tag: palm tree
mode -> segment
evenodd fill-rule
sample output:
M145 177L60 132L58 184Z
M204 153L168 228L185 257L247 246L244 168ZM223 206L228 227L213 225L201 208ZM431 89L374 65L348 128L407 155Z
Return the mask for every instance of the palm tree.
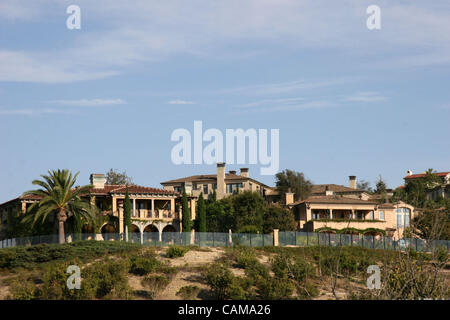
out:
M74 176L67 169L61 170L56 170L48 171L48 175L40 175L44 180L34 180L31 184L40 186L42 188L25 192L24 195L32 195L41 197L41 200L30 207L28 211L34 214L26 215L25 220L31 222L32 228L39 219L44 222L49 215L55 217L58 222L59 228L59 243L61 244L65 242L64 222L72 215L79 219L83 217L85 221L94 221L98 209L89 202L80 197L88 195L92 186L88 185L80 187L74 187L79 171Z

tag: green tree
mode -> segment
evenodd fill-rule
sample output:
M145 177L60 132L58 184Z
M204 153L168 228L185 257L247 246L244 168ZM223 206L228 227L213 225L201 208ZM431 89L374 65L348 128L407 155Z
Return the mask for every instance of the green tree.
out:
M312 187L312 182L305 178L304 174L300 172L297 172L287 169L283 171L276 174L276 189L282 196L284 200L285 194L290 191L294 193L294 200L296 201L300 199L306 199L309 195L311 191Z
M203 193L201 193L198 199L197 207L198 223L198 231L201 232L206 232L206 211L205 202L203 197Z
M187 196L184 188L183 187L182 200L182 231L185 232L190 232L191 230L191 225L190 212L188 204Z
M207 230L210 232L228 232L229 229L233 229L235 224L234 211L232 197L228 197L217 201L211 201L207 202L206 207L206 218Z
M412 179L407 181L404 188L399 188L395 191L394 196L394 200L400 200L419 208L429 207L432 208L443 199L432 200L428 198L428 193L438 186L442 184L441 179L435 174L434 174L432 169L429 169L423 178Z
M295 231L296 225L293 213L289 210L279 206L275 205L271 205L266 207L264 211L264 215L263 232L268 233L272 232L274 229L278 229L281 231Z
M375 193L380 194L385 194L387 190L387 186L381 175L380 174L378 181L376 183L376 188Z
M245 191L240 193L233 196L232 198L234 210L235 224L235 231L240 232L244 229L250 226L254 226L259 232L263 232L263 216L265 204L264 200L260 194L256 192Z
M124 203L124 223L127 228L128 236L129 240L131 236L132 235L131 230L132 223L131 220L131 202L129 197L128 186L127 184L126 189L126 191Z
M366 181L362 179L357 183L357 189L365 191L372 194L373 190L370 186L370 182Z
M40 201L30 206L28 215L24 218L25 223L30 221L32 228L38 220L45 222L49 216L53 216L58 223L59 235L59 243L65 243L65 233L64 224L71 215L82 217L88 221L94 220L97 212L97 208L91 205L89 201L81 197L89 194L91 185L83 186L74 188L79 171L73 176L68 169L62 170L56 170L48 171L48 175L40 175L44 180L35 180L31 183L42 188L25 192L24 195L32 195L40 197Z
M126 172L127 171L119 172L116 170L111 168L107 173L106 176L106 184L111 185L119 185L132 184L132 178L127 175Z

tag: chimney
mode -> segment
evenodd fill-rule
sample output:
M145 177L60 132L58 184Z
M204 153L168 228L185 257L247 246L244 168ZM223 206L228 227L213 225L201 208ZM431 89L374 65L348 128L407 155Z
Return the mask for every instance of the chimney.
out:
M294 193L290 192L290 188L288 192L286 192L285 197L285 204L288 205L294 203Z
M106 181L105 175L103 174L91 174L90 177L90 182L94 187L95 188L100 189L104 188Z
M349 176L349 187L353 189L357 189L357 183L356 176Z
M244 177L247 177L248 179L249 175L249 168L240 168L240 175Z
M226 192L225 177L225 163L223 162L219 162L221 163L217 163L217 190L216 197L217 199L221 199L225 196Z
M230 170L229 173L230 174L236 175L236 171L234 170Z

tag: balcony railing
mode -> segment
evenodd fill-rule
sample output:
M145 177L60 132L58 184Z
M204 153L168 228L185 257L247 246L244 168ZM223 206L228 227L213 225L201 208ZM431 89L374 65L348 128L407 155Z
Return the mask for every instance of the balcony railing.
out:
M178 213L176 212L172 212L168 210L164 209L155 209L153 212L152 209L136 209L135 211L131 210L131 218L135 218L166 219L177 219L178 217ZM121 211L123 215L123 210L121 210Z

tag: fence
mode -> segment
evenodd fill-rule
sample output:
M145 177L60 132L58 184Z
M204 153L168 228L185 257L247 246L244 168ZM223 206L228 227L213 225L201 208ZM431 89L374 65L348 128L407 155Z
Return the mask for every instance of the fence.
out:
M277 242L279 246L356 246L375 249L403 250L409 247L419 252L430 252L439 247L450 249L450 241L444 240L425 240L414 238L396 240L390 237L360 235L302 232L296 232L275 232L271 234L225 233L205 233L191 232L187 233L173 232L155 232L131 233L128 239L129 242L138 243L148 246L191 245L210 247L224 247L238 245L254 247L275 246ZM54 244L59 243L59 239L58 235L45 235L41 236L27 237L0 240L0 248L32 245L41 244ZM66 242L71 242L81 240L116 241L125 241L126 237L122 234L112 233L105 233L103 234L78 234L66 236Z

